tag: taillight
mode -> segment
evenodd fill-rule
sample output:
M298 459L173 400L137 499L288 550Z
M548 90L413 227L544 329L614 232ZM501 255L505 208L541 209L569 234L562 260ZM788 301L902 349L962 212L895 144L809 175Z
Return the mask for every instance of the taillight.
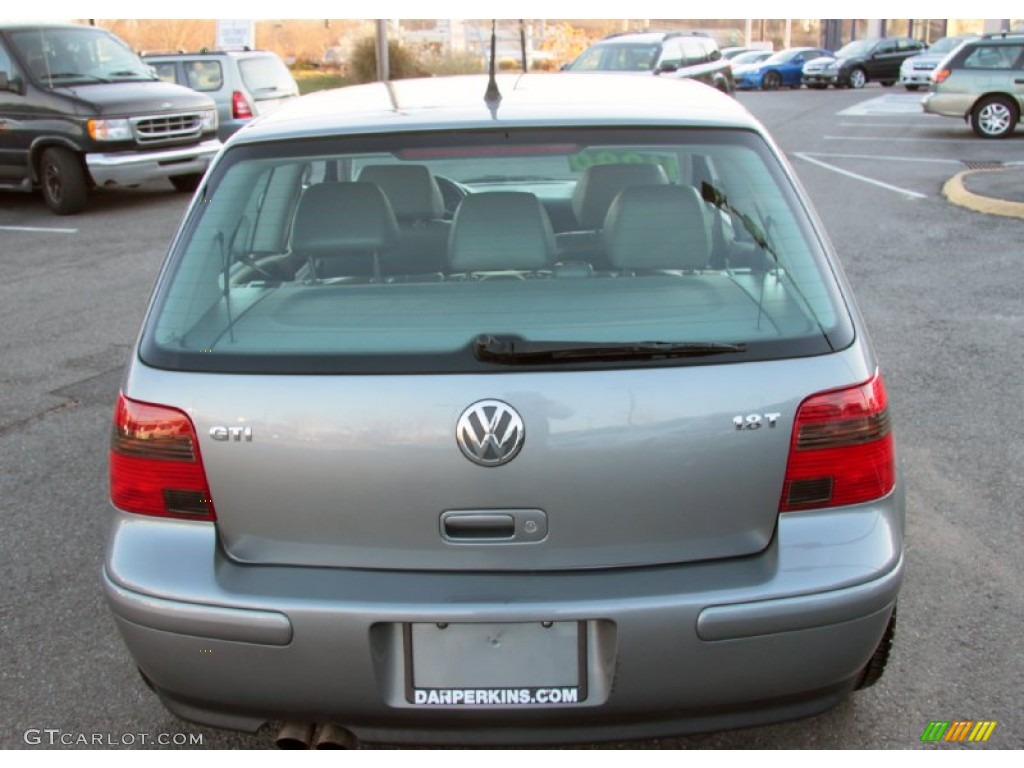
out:
M253 112L251 106L245 96L240 91L234 91L232 95L232 114L234 119L245 119L253 117Z
M189 417L178 409L131 400L120 394L115 410L110 455L110 493L113 504L121 510L141 514L213 521L216 517L199 451L196 433Z
M877 373L867 382L853 387L819 393L806 399L797 410L780 507L780 511L847 505L873 500L889 494L895 483L894 449L887 404L887 396L881 374Z
M935 70L932 75L932 81L937 84L940 84L946 80L951 74L951 69L942 69L940 70Z

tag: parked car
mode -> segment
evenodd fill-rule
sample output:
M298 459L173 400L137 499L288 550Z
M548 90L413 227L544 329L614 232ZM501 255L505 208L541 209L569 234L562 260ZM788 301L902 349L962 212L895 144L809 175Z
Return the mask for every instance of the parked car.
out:
M745 66L739 69L734 66L734 76L736 80L736 87L740 89L753 89L776 90L780 87L800 88L801 84L802 70L805 62L824 56L831 56L830 52L818 48L800 47L776 52L758 63Z
M931 75L935 68L946 56L964 42L977 39L978 35L961 35L941 38L927 48L925 52L905 59L901 65L899 84L903 85L908 91L915 91L922 87L927 88L931 81Z
M224 142L241 127L259 115L268 114L285 102L300 95L297 83L284 63L273 52L255 50L233 51L204 51L190 53L146 54L143 58L163 81L186 86L211 97L217 105L219 117L219 138Z
M771 51L770 49L753 48L744 46L729 46L720 49L723 58L733 60L742 54L754 52L762 52L770 55Z
M172 712L200 723L246 729L281 720L289 739L351 744L357 739L465 744L616 739L761 724L818 713L880 677L890 653L903 560L904 503L883 377L837 259L793 172L760 123L731 98L697 83L623 76L513 75L423 79L343 88L292 102L235 135L218 157L172 242L116 404L110 454L112 517L102 582L118 628L144 677Z
M870 81L878 81L884 86L892 86L899 78L901 64L907 58L923 51L925 46L919 41L906 37L888 37L884 38L872 38L850 42L832 56L813 59L804 65L802 82L810 88L826 88L830 85L841 87L862 88Z
M714 39L703 33L669 32L645 32L641 33L621 33L610 36L590 47L564 68L568 72L621 72L648 73L667 77L693 79L708 84L726 93L732 93L734 89L733 75L728 60L724 59Z
M740 53L730 58L730 60L735 78L737 71L740 67L745 67L763 61L772 55L772 51L756 50L749 50Z
M79 213L86 205L90 188L112 185L134 186L150 180L169 179L178 190L193 191L220 144L216 138L217 112L211 99L183 88L159 82L133 52L114 35L100 28L61 24L4 24L0 24L0 187L28 192L40 190L49 209L60 215Z
M1003 138L1012 135L1020 119L1024 97L1024 35L999 33L965 43L947 55L934 70L929 92L922 101L924 111L933 114L962 118L969 122L974 132L982 138Z

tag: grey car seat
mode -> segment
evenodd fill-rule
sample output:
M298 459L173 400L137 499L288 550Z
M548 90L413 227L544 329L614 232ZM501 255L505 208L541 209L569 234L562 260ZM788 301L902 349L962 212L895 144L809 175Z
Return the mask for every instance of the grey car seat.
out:
M377 184L388 199L399 225L399 240L386 258L385 272L389 274L420 274L443 271L445 265L448 240L452 223L443 220L444 204L441 191L427 165L367 165L359 172L359 181Z
M547 214L535 194L509 191L472 194L464 199L456 212L449 241L449 270L454 273L470 273L533 272L551 267L555 251L554 233Z
M649 163L630 164L620 163L592 166L584 170L573 191L572 206L579 229L569 232L560 233L557 237L558 259L564 262L585 262L591 264L597 269L605 269L609 266L600 231L604 224L606 215L612 202L623 189L631 186L670 183L661 165Z
M362 182L325 182L306 188L298 204L292 229L292 253L306 260L313 279L342 276L372 277L379 280L382 276L381 262L398 239L398 224L382 190L374 184Z
M626 188L616 197L606 216L602 233L610 264L613 269L633 273L666 270L694 271L706 268L711 255L712 237L703 200L693 187L672 185L646 185Z

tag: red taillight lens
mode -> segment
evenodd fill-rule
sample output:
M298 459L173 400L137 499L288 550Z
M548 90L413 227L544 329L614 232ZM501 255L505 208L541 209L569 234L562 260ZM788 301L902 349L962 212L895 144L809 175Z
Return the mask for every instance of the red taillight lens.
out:
M234 119L243 119L252 118L253 114L251 106L243 94L238 91L234 91L232 95L232 114Z
M940 70L935 70L932 75L932 79L936 84L940 84L946 80L951 74L951 69L942 69Z
M122 393L119 397L115 410L110 453L110 493L113 504L121 510L141 514L213 521L216 517L199 451L196 433L188 416L178 409L129 400Z
M881 375L877 373L870 380L858 386L816 394L805 400L798 409L792 437L780 511L847 505L873 500L888 494L895 484L894 450L887 405L887 396Z

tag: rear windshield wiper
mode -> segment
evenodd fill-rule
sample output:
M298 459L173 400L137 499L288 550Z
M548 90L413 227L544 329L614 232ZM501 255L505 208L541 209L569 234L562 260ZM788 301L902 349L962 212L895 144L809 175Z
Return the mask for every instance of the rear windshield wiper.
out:
M686 357L698 357L721 354L746 352L746 343L645 341L639 342L590 342L528 341L516 336L504 335L480 334L472 343L474 355L481 361L511 364L535 364L567 362L605 361Z

